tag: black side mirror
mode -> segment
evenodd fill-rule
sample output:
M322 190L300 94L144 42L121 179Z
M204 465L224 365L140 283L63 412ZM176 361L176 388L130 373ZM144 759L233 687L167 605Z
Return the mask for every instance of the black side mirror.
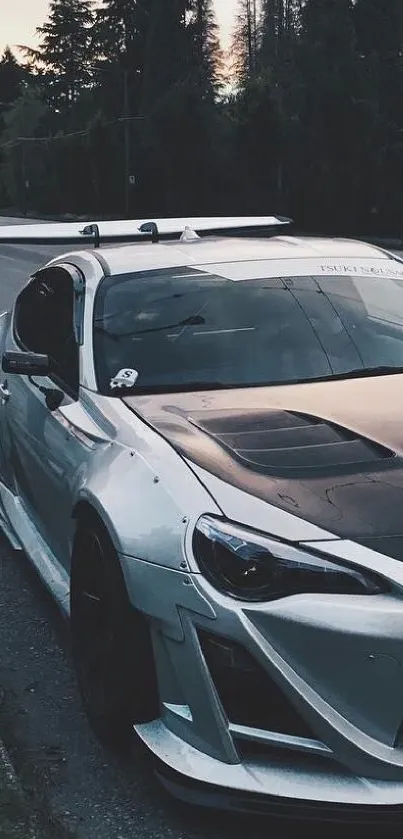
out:
M6 351L2 357L2 369L5 373L32 376L47 376L50 372L50 360L48 355L39 354L30 352L22 352Z

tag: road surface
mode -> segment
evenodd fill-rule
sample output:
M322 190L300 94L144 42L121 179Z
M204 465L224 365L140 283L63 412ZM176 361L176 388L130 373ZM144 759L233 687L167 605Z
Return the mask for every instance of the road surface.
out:
M9 747L26 788L34 790L35 798L40 797L50 821L55 839L197 839L280 839L300 836L301 826L201 810L184 806L169 798L156 783L144 758L134 755L125 764L111 757L98 743L89 729L77 695L69 649L68 631L51 600L25 559L12 551L0 534L0 732ZM61 248L0 245L0 314L9 307L17 293L31 273ZM310 837L323 836L323 830L303 825L302 831L309 830ZM340 829L326 827L327 838L339 836Z

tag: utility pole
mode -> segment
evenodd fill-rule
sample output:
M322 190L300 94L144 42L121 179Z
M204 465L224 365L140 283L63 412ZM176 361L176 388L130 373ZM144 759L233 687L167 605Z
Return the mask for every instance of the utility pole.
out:
M21 141L21 172L22 194L22 211L25 217L27 215L27 209L28 211L27 202L27 168L26 164L25 141L25 112L23 108L21 116L22 117L21 122L22 133L23 137Z
M27 216L27 209L28 211L27 202L27 183L26 164L25 145L24 138L21 143L21 171L22 193L22 211L24 216Z
M124 177L125 181L124 188L124 197L125 215L129 217L130 205L129 197L130 195L129 173L130 161L130 125L129 118L130 114L129 99L129 86L128 82L129 78L128 69L126 66L124 72L124 143Z

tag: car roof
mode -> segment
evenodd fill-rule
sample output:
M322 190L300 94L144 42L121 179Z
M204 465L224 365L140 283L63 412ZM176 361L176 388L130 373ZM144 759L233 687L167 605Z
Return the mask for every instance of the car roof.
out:
M270 238L202 238L194 242L167 242L163 244L134 244L106 247L96 252L97 257L101 262L106 275L113 275L163 269L199 266L222 263L263 260L335 258L392 259L392 255L372 245L354 240L306 236L308 237L277 236Z

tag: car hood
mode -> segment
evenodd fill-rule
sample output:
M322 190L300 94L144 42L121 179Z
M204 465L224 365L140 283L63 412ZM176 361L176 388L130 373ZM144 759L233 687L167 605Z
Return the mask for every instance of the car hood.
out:
M141 417L192 463L228 484L344 539L352 539L395 558L403 559L403 374L372 378L293 385L131 397L124 398L125 404Z

